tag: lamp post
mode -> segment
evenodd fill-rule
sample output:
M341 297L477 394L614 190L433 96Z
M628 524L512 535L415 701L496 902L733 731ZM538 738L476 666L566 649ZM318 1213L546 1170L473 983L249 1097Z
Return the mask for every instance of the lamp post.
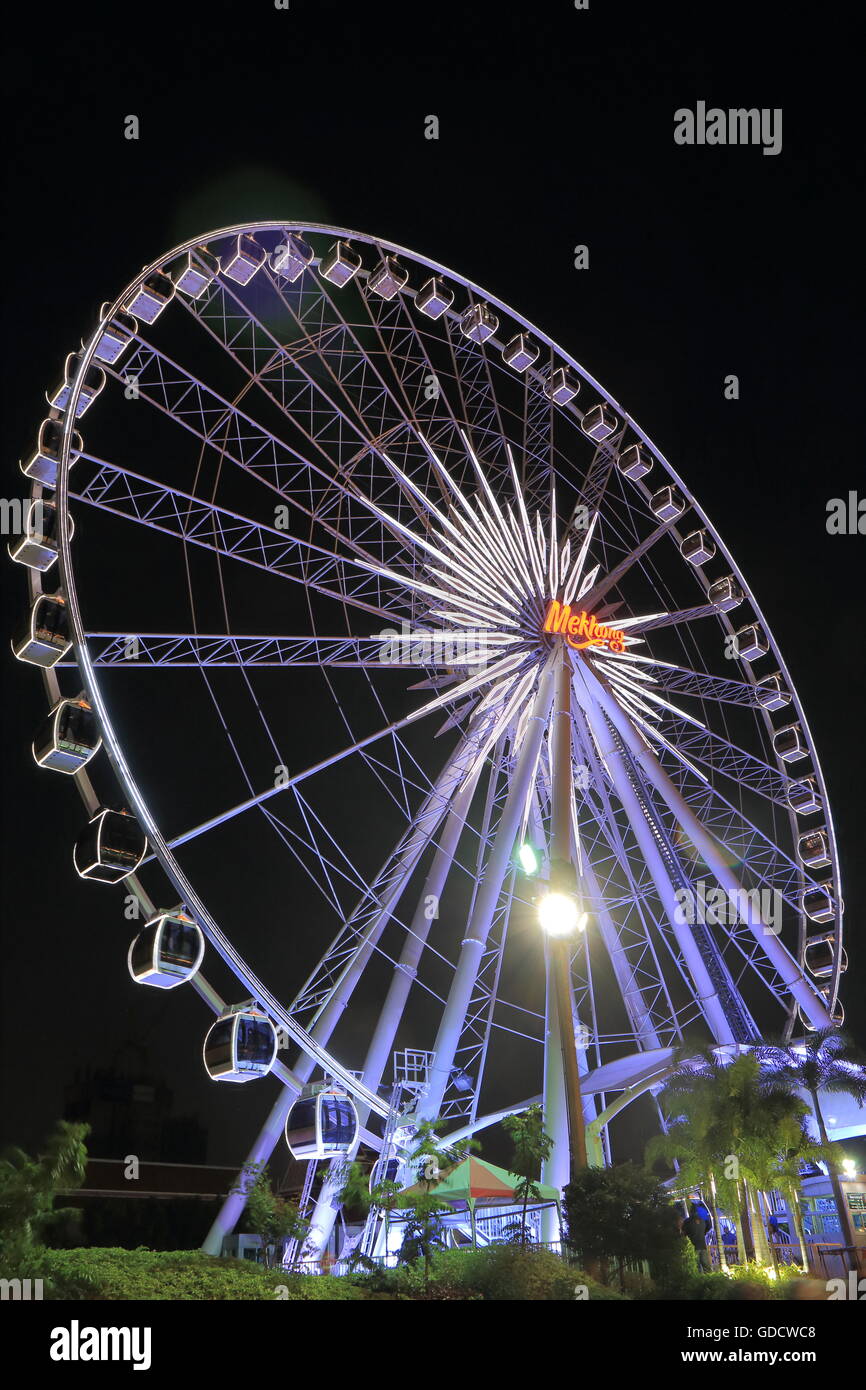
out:
M571 1000L569 939L576 930L585 928L586 918L578 899L575 868L572 855L572 805L571 666L566 647L562 644L556 661L554 705L551 725L550 748L552 764L550 862L549 891L538 903L539 921L548 939L550 971L554 1011L561 1050L568 1136L570 1177L587 1167L585 1124L581 1098L580 1079ZM545 1095L545 1112L550 1098Z

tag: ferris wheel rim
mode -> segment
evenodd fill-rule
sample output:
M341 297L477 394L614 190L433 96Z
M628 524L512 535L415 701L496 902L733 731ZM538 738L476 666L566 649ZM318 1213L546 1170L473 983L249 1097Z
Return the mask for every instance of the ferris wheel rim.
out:
M247 221L188 239L150 263L129 283L102 317L85 348L65 413L57 490L59 517L61 577L69 601L76 657L88 693L95 698L102 728L111 730L112 740L106 739L107 752L121 751L89 655L74 579L68 521L68 464L78 396L100 336L100 326L118 312L126 298L152 274L172 260L202 243L258 230L316 232L376 247L387 254L402 255L458 284L488 304L500 309L553 351L560 361L571 366L622 416L674 482L680 486L695 513L702 519L742 586L777 659L810 750L812 768L820 791L832 849L835 878L841 903L841 887L832 815L820 762L799 697L773 635L749 587L716 527L664 455L610 393L573 357L543 331L497 297L442 264L396 243L352 230L282 219L275 221ZM121 767L111 758L122 787L135 790L134 802L144 808L144 801L123 758ZM840 928L834 989L838 987L841 938ZM145 824L158 833L156 822L146 807ZM174 856L163 841L166 854L179 873L185 878ZM162 865L173 882L177 883L166 862ZM255 978L250 971L248 976L239 976L245 984Z

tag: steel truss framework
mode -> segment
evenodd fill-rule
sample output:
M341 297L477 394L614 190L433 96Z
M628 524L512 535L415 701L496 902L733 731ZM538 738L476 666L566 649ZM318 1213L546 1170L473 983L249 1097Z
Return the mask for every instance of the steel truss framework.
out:
M124 885L150 914L162 872L239 983L297 1048L291 1065L275 1064L283 1088L250 1158L268 1158L296 1091L319 1070L354 1094L369 1145L397 1144L388 1068L398 1040L429 1049L431 1065L413 1114L480 1128L486 1083L512 1049L524 1049L541 1081L548 1032L541 944L535 953L542 989L514 998L514 950L525 953L534 889L514 866L515 844L526 836L544 850L551 814L549 735L553 665L564 639L543 630L548 601L568 603L622 633L621 643L572 649L573 854L590 925L572 954L573 1006L590 1123L645 1069L642 1058L701 1035L726 1048L750 1044L763 1029L821 1025L838 1014L843 911L833 825L820 766L797 694L756 599L697 500L632 418L580 364L514 311L457 274L393 244L346 230L256 222L183 244L145 269L116 299L86 342L65 413L58 481L60 574L74 642L71 653L43 675L50 700L86 690L125 800L148 834L150 857ZM109 667L139 692L158 669L194 672L220 720L240 797L195 826L159 826L150 804L167 767L134 768L117 735L101 672ZM184 865L185 847L247 823L250 874L273 860L294 864L322 896L322 951L288 1004L276 998L222 929L207 890ZM187 631L166 631L163 616L124 632L80 591L72 516L100 518L142 564L163 565L171 547L184 578L171 611L189 606ZM179 290L154 324L138 323L124 358L107 365L105 394L81 422L74 419L82 386L108 324L154 274L207 263L204 246L227 267L239 235L254 238L263 261L247 286L221 271L196 299ZM289 746L257 684L259 668L317 672L333 709L334 741L319 757ZM374 865L347 849L333 807L315 789L346 762L363 770L372 825L385 807L405 828ZM363 1058L338 1056L330 1044L370 962L385 962L391 979ZM728 574L741 591L736 623L762 630L766 654L728 661L735 618L707 596L710 583ZM241 751L236 704L224 711L216 672L236 681L272 757L252 763ZM742 910L689 922L678 909L702 880L722 888ZM241 631L230 616L233 585L267 596L243 613L278 618L285 597L294 622ZM335 239L358 251L362 269L340 289L322 272ZM337 1172L314 1195L313 1244L329 1238ZM811 872L796 852L800 835L820 827L828 840L828 864ZM804 891L831 884L834 921L816 926L802 911ZM312 249L307 269L290 281L277 254L295 236ZM440 1018L435 1037L412 1037L412 1005L423 995ZM812 777L819 809L800 817L790 807L791 784ZM833 965L810 978L807 944L817 933L828 939ZM803 755L792 765L777 753L776 733L797 724ZM628 478L619 464L636 444L653 465L650 477ZM688 564L679 547L701 529L710 559ZM783 699L775 710L761 699L761 677L777 671ZM130 448L129 412L153 431L151 448ZM680 513L660 520L656 497L667 486L683 500ZM446 307L432 318L419 291L434 277ZM218 1014L225 1002L200 971L192 986ZM241 1207L231 1198L210 1236L215 1249ZM85 768L75 776L88 811L100 802ZM223 626L201 594L200 566L206 566ZM407 271L394 293L382 293L381 273ZM88 444L71 467L73 425ZM581 391L553 392L557 373ZM43 592L43 577L31 570L31 599ZM779 905L781 921L766 921L765 901ZM529 360L508 365L516 343Z

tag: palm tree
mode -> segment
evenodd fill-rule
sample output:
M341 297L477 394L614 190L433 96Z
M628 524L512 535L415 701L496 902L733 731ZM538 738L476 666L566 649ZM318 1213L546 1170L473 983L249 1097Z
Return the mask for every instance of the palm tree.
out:
M827 1150L821 1145L814 1142L806 1127L805 1120L802 1116L783 1125L783 1148L777 1156L772 1175L774 1185L785 1197L787 1206L792 1218L800 1251L803 1268L808 1269L808 1256L802 1217L800 1194L802 1168L806 1163L828 1162Z
M741 1259L745 1263L751 1256L766 1264L770 1261L769 1244L756 1197L756 1160L763 1128L763 1117L759 1070L749 1055L741 1055L730 1063L722 1062L711 1052L708 1070L715 1112L716 1143L723 1149L725 1158L722 1174L725 1196L735 1213Z
M849 1094L855 1098L860 1107L866 1102L866 1060L849 1038L834 1027L828 1027L808 1035L799 1043L766 1044L755 1051L759 1060L774 1071L777 1081L808 1093L812 1107L839 1217L840 1229L845 1244L852 1247L857 1243L848 1205L844 1198L835 1157L831 1148L818 1093Z
M682 1057L680 1069L670 1078L659 1099L671 1118L667 1131L652 1138L647 1147L647 1160L651 1163L661 1158L678 1164L678 1178L681 1185L708 1190L711 1195L709 1205L713 1221L720 1266L727 1267L717 1210L717 1198L731 1195L725 1173L726 1147L720 1139L718 1107L721 1090L717 1084L723 1071L712 1052L708 1050L695 1059ZM742 1243L742 1233L738 1223L738 1234Z
M743 1162L748 1177L762 1194L769 1210L766 1193L775 1188L784 1194L794 1223L804 1269L809 1268L799 1202L801 1166L826 1158L826 1150L811 1139L806 1122L808 1107L796 1090L776 1075L760 1070L760 1064L754 1056L750 1060L753 1069L759 1070L760 1079L756 1094L759 1101L759 1112L751 1117L749 1132L743 1136ZM777 1248L771 1244L769 1249L773 1262L777 1264Z
M806 1107L790 1087L780 1086L776 1077L767 1078L754 1054L742 1054L729 1063L719 1059L711 1048L687 1058L670 1080L660 1099L673 1118L668 1133L650 1141L648 1157L680 1160L680 1177L691 1185L709 1189L721 1267L725 1266L716 1208L719 1203L733 1214L741 1256L745 1262L751 1253L762 1264L771 1264L773 1256L756 1194L787 1183L790 1175L781 1162L794 1151L803 1154L810 1143L802 1128ZM752 1251L747 1248L746 1235L751 1235Z

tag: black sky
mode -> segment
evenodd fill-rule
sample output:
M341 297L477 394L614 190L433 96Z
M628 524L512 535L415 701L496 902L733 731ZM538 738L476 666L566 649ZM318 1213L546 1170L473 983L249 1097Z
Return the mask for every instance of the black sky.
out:
M35 8L14 40L5 64L7 199L5 259L4 496L21 495L18 459L29 448L62 359L137 268L183 237L248 217L319 220L378 234L456 268L536 322L620 398L700 499L743 568L787 658L822 758L840 842L850 964L843 996L852 1029L865 1043L863 917L866 894L863 847L864 537L827 535L826 502L865 485L862 442L862 145L846 58L852 43L842 20L806 9L807 27L787 5L680 6L603 3L579 13L565 0L531 6L354 6L293 0L285 12L266 2L194 6ZM4 746L2 811L3 1139L35 1145L62 1110L62 1086L76 1066L109 1061L128 1040L149 1046L155 1071L171 1077L178 1110L198 1112L209 1129L211 1162L239 1160L273 1094L272 1081L225 1094L206 1081L198 1055L206 1014L196 1000L158 999L129 985L117 899L77 880L69 859L82 814L74 789L35 769L28 745L44 708L39 676L10 659L0 662ZM682 149L673 142L674 110L696 104L783 108L783 151L774 158L755 148ZM3 632L25 608L24 571L2 567ZM590 271L573 270L575 245L589 246ZM740 400L723 399L726 374L739 376ZM140 140L123 139L126 115L140 117ZM440 140L423 139L427 115L439 116Z

